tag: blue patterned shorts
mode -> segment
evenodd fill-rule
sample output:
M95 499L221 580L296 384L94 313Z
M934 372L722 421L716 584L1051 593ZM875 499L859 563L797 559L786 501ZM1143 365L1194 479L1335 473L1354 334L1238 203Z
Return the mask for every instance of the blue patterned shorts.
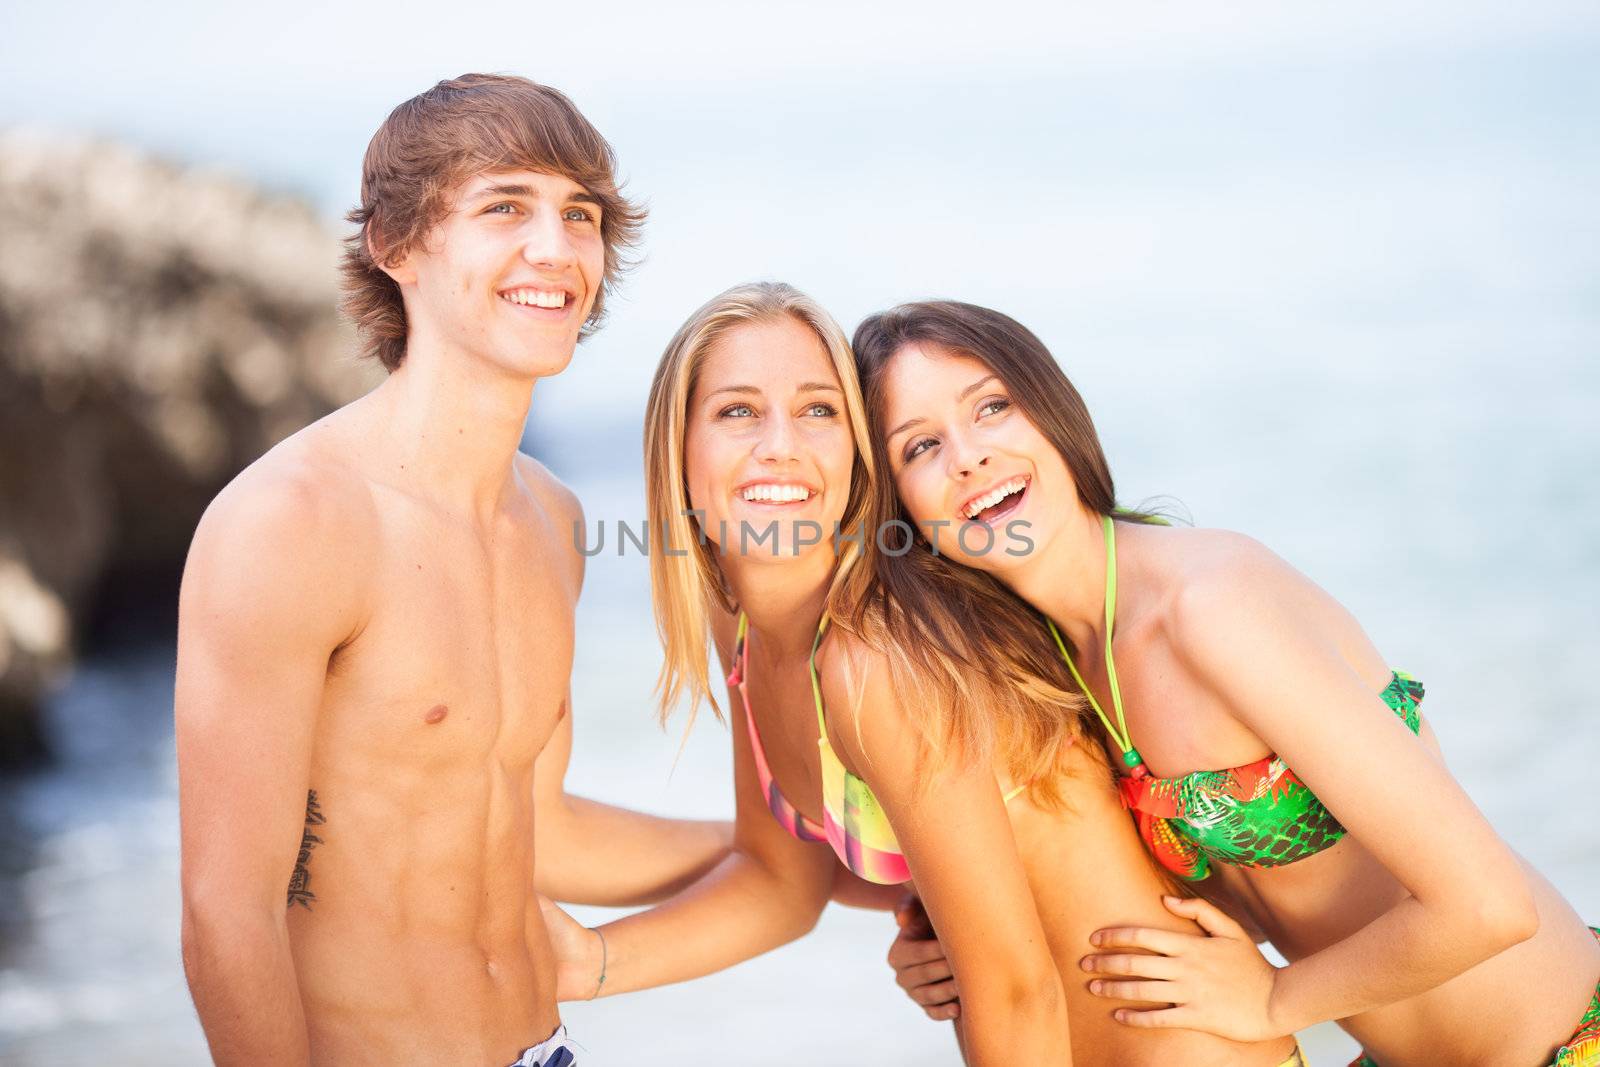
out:
M558 1025L557 1029L549 1038L537 1045L526 1049L510 1067L572 1067L576 1064L575 1047L570 1041L564 1025Z

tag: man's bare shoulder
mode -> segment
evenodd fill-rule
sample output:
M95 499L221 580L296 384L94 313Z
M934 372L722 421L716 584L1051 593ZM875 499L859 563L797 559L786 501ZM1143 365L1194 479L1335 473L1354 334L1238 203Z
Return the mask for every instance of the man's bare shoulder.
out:
M321 602L333 607L345 600L340 590L353 590L374 559L378 535L378 516L369 482L336 448L337 434L324 422L309 426L274 447L235 477L210 504L197 527L185 571L185 600L198 580L219 588L270 583L321 590Z
M582 542L583 510L577 495L541 463L525 453L518 452L514 459L521 482L525 486L534 509L529 522L542 528L539 533L553 538L552 547L561 558L570 560L576 579L581 585L585 568L585 556L575 547Z
M540 509L553 521L565 529L572 521L582 522L583 512L578 496L543 464L525 453L518 451L514 457L518 471Z

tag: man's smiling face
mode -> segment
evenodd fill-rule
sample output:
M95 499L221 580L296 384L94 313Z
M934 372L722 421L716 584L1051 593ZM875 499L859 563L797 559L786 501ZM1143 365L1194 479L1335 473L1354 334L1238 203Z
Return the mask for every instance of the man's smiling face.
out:
M455 190L451 210L413 251L389 271L404 292L411 345L433 345L455 356L473 356L518 377L545 377L565 369L603 281L605 251L601 233L601 205L583 186L567 177L536 171L488 171L468 179Z

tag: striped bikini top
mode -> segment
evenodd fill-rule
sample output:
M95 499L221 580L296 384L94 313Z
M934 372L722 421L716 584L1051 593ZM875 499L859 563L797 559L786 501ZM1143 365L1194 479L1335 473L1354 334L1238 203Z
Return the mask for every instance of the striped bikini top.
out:
M828 739L824 709L815 656L829 621L825 615L819 623L809 659L810 678L818 722L824 823L821 827L798 811L780 791L772 775L748 697L748 630L746 617L740 613L729 686L737 686L744 703L748 732L760 785L773 816L788 833L801 841L828 842L841 862L859 878L881 884L900 884L910 880L911 874L885 813L866 783L846 769L833 750Z

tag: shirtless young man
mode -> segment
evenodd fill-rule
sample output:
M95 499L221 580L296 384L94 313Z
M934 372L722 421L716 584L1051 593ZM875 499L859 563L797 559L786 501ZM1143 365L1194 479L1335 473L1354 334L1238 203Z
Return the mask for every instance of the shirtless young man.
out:
M547 470L517 450L535 382L566 367L582 332L593 328L644 213L618 194L610 147L562 94L522 79L472 75L441 84L396 108L369 145L357 234L346 258L347 307L391 375L372 392L287 439L241 474L211 505L194 537L181 592L176 714L182 824L183 952L189 984L218 1064L565 1064L552 961L535 890L560 899L617 904L661 899L717 861L727 843L727 825L660 820L564 795L562 782L571 740L568 689L582 557L571 544L579 503Z

